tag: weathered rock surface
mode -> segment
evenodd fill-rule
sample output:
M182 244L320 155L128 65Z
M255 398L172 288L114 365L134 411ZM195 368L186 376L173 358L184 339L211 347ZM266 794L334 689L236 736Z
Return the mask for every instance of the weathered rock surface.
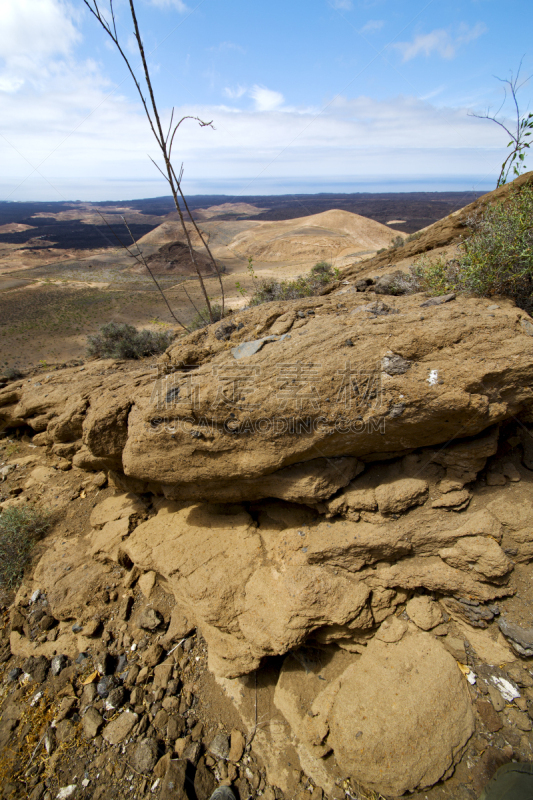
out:
M494 425L533 406L533 341L520 324L526 313L506 301L488 316L485 300L463 299L428 309L420 320L419 295L392 298L387 312L349 313L358 293L347 295L340 312L334 295L292 302L289 316L286 303L271 303L239 313L229 342L218 339L211 327L187 336L161 357L159 378L147 368L118 368L105 361L51 374L38 388L22 380L0 390L0 423L10 426L27 424L50 444L68 448L61 452L79 468L115 470L116 481L135 492L156 491L174 500L235 502L272 496L295 502L327 501L356 477L361 459L366 462L454 440L459 431L463 441L434 450L434 463L444 468L441 478L463 485L473 480L493 451ZM264 339L261 350L236 362L228 346ZM383 513L393 513L394 502L380 488ZM290 329L281 339L270 333L281 319ZM453 496L436 502L453 508ZM470 440L485 430L488 437ZM347 339L358 344L348 349Z
M357 650L360 637L371 631L405 595L401 592L421 589L486 602L509 593L505 581L512 566L496 541L501 538L499 522L485 510L465 516L459 525L443 511L418 509L416 521L406 517L381 523L336 519L330 522L313 518L298 527L280 526L268 516L258 526L242 506L197 504L183 508L169 501L162 503L158 515L139 525L121 544L126 555L142 571L154 571L174 595L182 614L199 626L208 643L211 669L218 675L234 676L255 670L264 656L285 653L313 636ZM431 617L430 626L438 624L438 615L425 613ZM110 558L115 543L109 540Z
M450 773L474 730L474 720L466 683L453 658L428 634L409 634L398 642L389 644L374 639L357 662L348 668L339 679L339 687L326 717L330 730L328 740L342 769L370 787L385 794L398 795L431 785ZM320 695L313 704L316 710L322 705Z

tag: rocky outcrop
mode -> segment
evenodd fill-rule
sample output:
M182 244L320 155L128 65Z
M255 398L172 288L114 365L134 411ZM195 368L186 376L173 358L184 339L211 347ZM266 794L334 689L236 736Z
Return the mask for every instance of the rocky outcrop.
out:
M528 316L508 302L488 314L486 300L457 300L421 311L422 295L394 298L389 306L377 303L358 305L356 292L338 302L339 294L292 303L273 303L235 315L235 329L218 339L216 325L188 336L164 355L157 370L102 362L50 374L40 381L19 381L0 391L0 418L4 426L27 426L37 432L39 443L61 448L61 454L83 469L113 469L133 491L157 491L172 500L233 502L273 497L299 502L327 501L357 475L357 461L371 462L432 445L434 463L444 467L443 482L451 496L438 501L445 508L467 507L469 494L452 494L473 479L492 451L493 439L479 438L475 453L470 439L514 415L528 415L533 403L533 339L520 323ZM403 510L387 489L374 487L374 500L385 515ZM403 492L401 503L419 503L425 498L422 485L410 499ZM242 344L260 342L262 347L242 349Z

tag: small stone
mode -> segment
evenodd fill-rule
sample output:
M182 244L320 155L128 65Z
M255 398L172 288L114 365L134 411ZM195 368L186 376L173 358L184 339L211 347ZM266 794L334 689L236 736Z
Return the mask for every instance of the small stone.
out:
M47 632L53 629L57 624L57 620L50 615L45 614L41 619L39 623L39 627L43 632Z
M154 774L156 777L163 778L165 775L169 767L171 759L171 753L167 753L158 760L154 769Z
M186 774L187 765L185 761L179 760L174 760L170 762L162 783L160 795L160 800L187 800L188 795L185 790Z
M154 718L152 723L154 727L158 732L162 734L166 729L168 722L168 714L165 710L161 708L156 714Z
M197 798L210 798L216 786L215 778L206 766L204 758L201 758L198 763L194 779L194 788Z
M23 671L19 668L14 668L10 670L9 671L7 675L8 681L13 682L17 680L23 673Z
M163 621L162 616L154 609L150 606L146 606L141 613L138 619L138 626L144 629L151 631L156 629Z
M228 736L223 733L218 733L213 739L209 745L208 750L218 760L220 759L227 760L230 752L230 746Z
M489 685L488 688L488 693L491 701L494 708L497 713L504 710L506 704L504 699L499 691L493 686Z
M183 759L190 761L191 763L195 765L197 764L201 754L201 743L197 742L190 742L185 748L183 752Z
M48 673L50 665L48 659L43 656L32 656L26 660L23 665L23 671L27 674L29 674L33 681L40 684L44 682Z
M229 761L236 763L240 761L244 752L245 746L245 739L242 733L237 729L233 729L231 732L231 742L228 757Z
M158 746L156 741L151 738L145 738L135 747L132 758L132 765L137 772L144 774L151 774L158 760Z
M76 633L80 633L83 629L83 626L78 623L75 623L72 627L72 632L78 634Z
M191 729L191 737L193 742L201 741L203 730L203 725L201 722L197 722L195 726Z
M70 696L62 698L55 720L56 725L65 719L75 707L77 702L76 698Z
M99 732L104 722L101 715L95 707L89 707L83 716L82 721L83 733L86 739L94 739Z
M433 600L426 596L417 596L408 601L406 605L406 611L411 620L421 629L427 631L433 628L442 622L443 618L442 612L440 606Z
M68 663L68 658L64 655L58 655L53 658L51 662L51 672L53 676L58 676L62 670L66 667Z
M486 729L491 733L495 733L503 727L503 724L500 718L494 709L493 705L486 701L476 701L476 708Z
M520 730L526 732L531 731L533 726L531 720L527 714L515 708L511 708L506 710L505 716L509 724L516 727Z
M162 646L158 643L154 643L147 649L143 656L143 662L146 667L155 667L159 662L164 654L164 650Z
M125 621L129 619L134 602L133 597L128 593L122 600L119 607L117 614L118 619Z
M107 711L111 711L116 710L122 707L125 704L126 694L124 689L121 685L112 689L109 693L105 703L105 707Z
M74 784L61 788L56 796L56 800L66 800L72 796L76 793L77 786Z
M168 720L167 727L167 737L170 741L174 741L182 736L185 732L186 727L183 718L175 716L170 716Z
M420 303L420 307L425 307L436 306L441 305L455 299L456 296L455 293L449 293L449 294L431 298L421 304Z
M131 731L139 718L137 714L126 710L108 724L102 734L104 739L110 744L117 744L123 741Z
M118 680L112 675L106 675L97 683L97 691L98 695L104 699L108 697L111 690L117 686Z
M92 619L86 624L83 629L83 635L88 637L92 637L96 635L101 625L101 621L96 619Z

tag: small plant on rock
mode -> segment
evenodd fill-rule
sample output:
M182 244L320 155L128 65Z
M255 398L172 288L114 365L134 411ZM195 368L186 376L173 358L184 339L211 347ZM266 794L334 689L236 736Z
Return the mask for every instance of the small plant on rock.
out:
M49 516L29 504L4 509L0 516L0 589L10 589L16 587L22 578L24 570L30 559L33 548L36 543L45 533L50 526Z
M138 330L133 326L126 323L119 323L111 322L101 327L98 334L88 336L88 344L87 349L88 355L100 358L135 359L160 354L168 348L174 339L174 333L170 331L162 331Z
M533 310L533 185L527 185L520 190L511 191L507 199L486 207L477 215L466 221L472 234L460 243L457 257L453 259L439 258L432 262L426 257L422 257L415 262L414 271L422 287L436 294L443 294L454 290L468 292L478 296L504 295L513 299L518 306L528 311Z

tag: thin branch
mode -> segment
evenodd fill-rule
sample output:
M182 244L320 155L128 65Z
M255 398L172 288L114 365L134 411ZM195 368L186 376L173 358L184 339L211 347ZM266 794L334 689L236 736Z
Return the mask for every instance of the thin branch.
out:
M189 329L176 317L161 287L154 274L150 268L138 244L135 240L124 216L122 218L131 237L132 241L136 246L140 257L144 265L148 271L161 294L172 316L179 325L189 332Z
M213 311L184 217L181 208L178 195L182 198L187 212L192 223L208 252L219 278L222 295L222 309L224 309L224 289L219 269L196 223L186 202L180 185L182 172L177 179L170 158L175 135L182 122L186 119L195 119L201 127L213 127L212 121L206 122L195 116L185 116L172 128L174 116L174 108L172 110L168 132L165 138L152 85L145 52L138 24L133 0L129 0L130 11L146 84L150 98L151 112L138 80L125 53L120 44L116 27L116 21L113 6L113 0L109 0L110 6L112 26L103 15L98 4L98 0L82 0L113 41L120 53L134 82L152 131L163 156L166 173L151 159L170 187L174 202L187 243L192 262L199 281L211 322L215 321Z

